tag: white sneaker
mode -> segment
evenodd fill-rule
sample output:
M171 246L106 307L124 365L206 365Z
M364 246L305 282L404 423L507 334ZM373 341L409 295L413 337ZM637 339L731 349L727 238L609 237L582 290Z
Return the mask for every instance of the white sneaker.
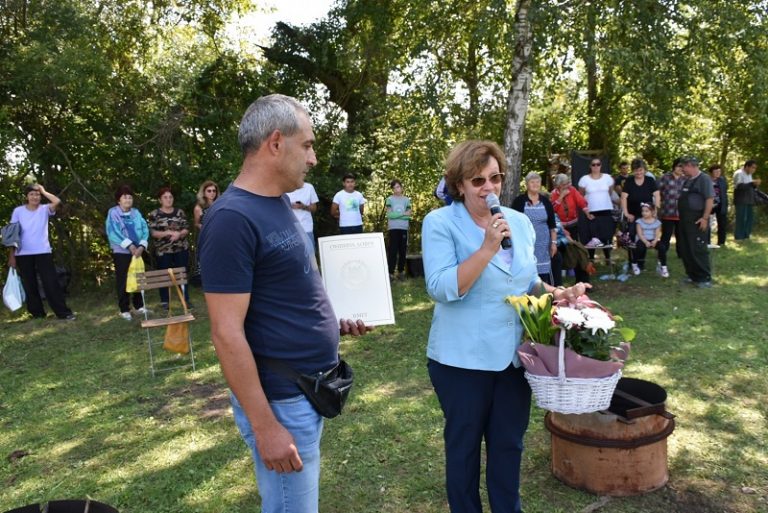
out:
M632 272L634 276L640 275L641 271L638 265L634 263L630 266L632 267Z
M662 278L668 278L669 276L669 274L667 266L661 266L660 274Z
M594 237L584 246L591 249L596 248L600 248L604 246L604 245L601 240L595 237Z
M141 315L150 314L151 312L151 310L150 310L145 307L142 307L136 310L137 315L138 314Z
M132 317L130 313L130 312L121 312L119 315L122 319L130 321L131 319L132 321Z

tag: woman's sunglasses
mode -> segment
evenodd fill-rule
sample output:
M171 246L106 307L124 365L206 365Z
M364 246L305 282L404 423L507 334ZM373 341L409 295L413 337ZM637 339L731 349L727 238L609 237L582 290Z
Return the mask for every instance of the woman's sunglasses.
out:
M484 177L475 177L470 179L470 182L473 186L478 188L484 186L488 179L494 185L500 184L504 178L505 173L497 173L492 175L487 179Z
M217 189L206 189L205 192L216 192L216 193L218 192Z

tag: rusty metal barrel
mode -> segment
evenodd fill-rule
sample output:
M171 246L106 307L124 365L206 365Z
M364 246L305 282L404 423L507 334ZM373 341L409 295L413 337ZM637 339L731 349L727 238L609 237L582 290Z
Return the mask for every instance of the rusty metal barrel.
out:
M600 495L619 496L636 495L658 489L668 482L667 437L673 432L675 425L674 416L665 411L663 402L650 402L636 395L641 393L637 386L649 383L649 390L660 386L639 380L628 380L624 384L632 393L624 392L620 381L611 406L622 414L615 413L610 410L580 415L549 412L545 418L545 425L551 434L552 471L554 476L569 486Z

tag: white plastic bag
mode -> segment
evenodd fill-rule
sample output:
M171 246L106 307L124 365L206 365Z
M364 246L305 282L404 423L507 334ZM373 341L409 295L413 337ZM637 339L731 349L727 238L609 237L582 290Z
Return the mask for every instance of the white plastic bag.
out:
M3 302L12 312L18 310L23 304L25 300L25 292L21 281L17 274L16 269L11 267L9 270L7 280L3 290Z

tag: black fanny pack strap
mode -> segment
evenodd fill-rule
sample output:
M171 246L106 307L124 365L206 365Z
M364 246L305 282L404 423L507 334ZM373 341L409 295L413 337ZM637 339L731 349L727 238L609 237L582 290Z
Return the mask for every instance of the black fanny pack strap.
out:
M262 366L276 372L289 379L293 382L297 382L301 376L301 374L281 360L272 358L257 356L255 359L258 366Z
M263 365L267 368L276 372L296 383L300 382L302 378L310 377L317 381L318 383L330 375L337 369L341 360L339 357L339 364L324 372L320 372L314 375L305 375L297 371L282 360L260 356L255 358L257 365Z

